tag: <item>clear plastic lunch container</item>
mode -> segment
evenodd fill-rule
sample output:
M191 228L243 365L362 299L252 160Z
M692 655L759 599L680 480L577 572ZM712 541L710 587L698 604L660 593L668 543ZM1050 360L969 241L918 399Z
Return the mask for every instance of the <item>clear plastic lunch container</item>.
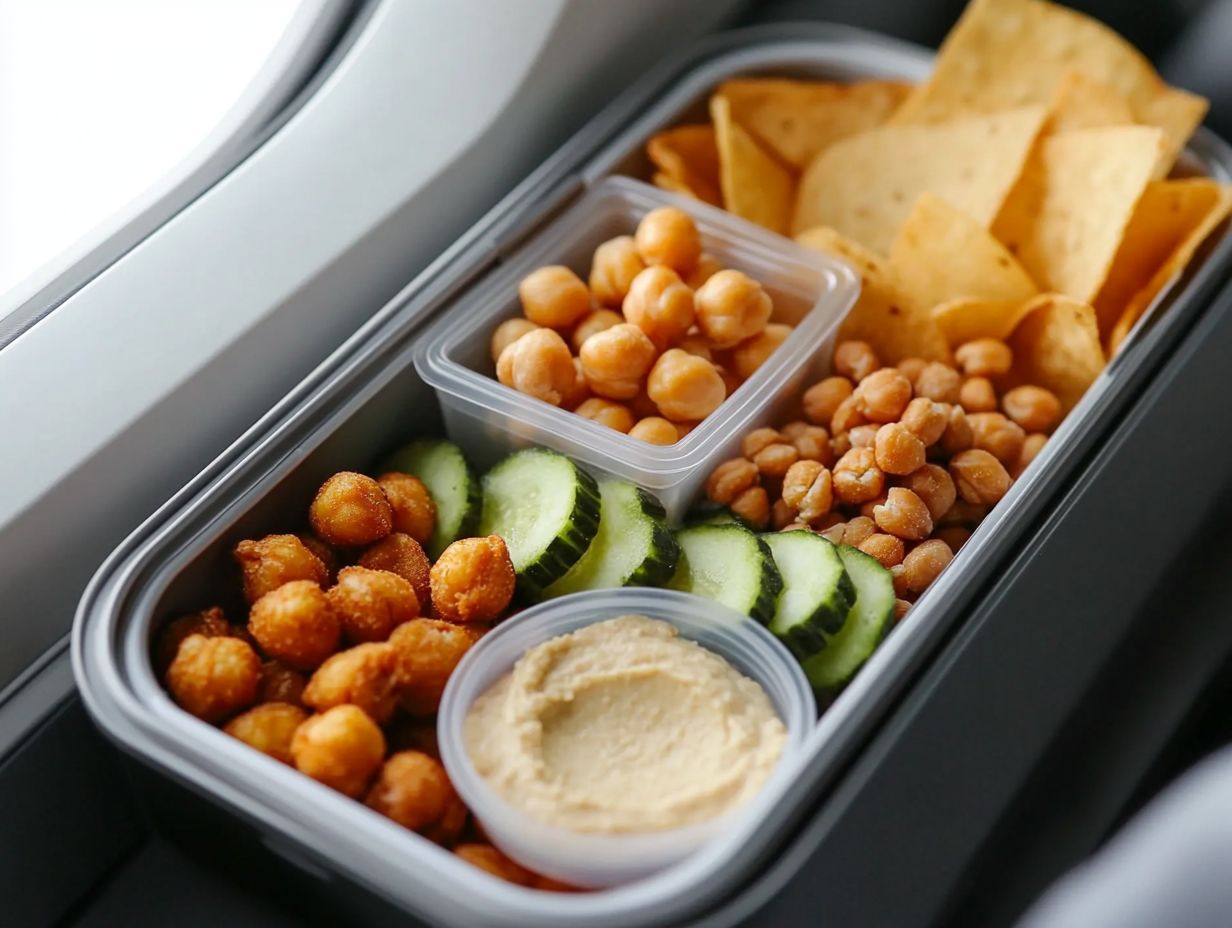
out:
M438 713L438 736L443 762L456 788L493 843L513 859L534 870L577 886L608 887L643 878L681 861L721 833L758 816L759 799L773 795L775 781L790 772L801 746L817 722L814 696L800 665L782 644L760 624L720 604L685 593L650 589L627 588L574 594L538 606L517 615L487 635L469 651L450 678ZM540 822L506 803L477 773L463 745L463 723L474 700L501 678L528 649L556 637L603 620L636 613L672 623L682 635L724 658L741 673L762 686L787 730L787 742L774 774L753 801L711 821L684 828L639 834L605 835L575 833Z
M487 279L458 302L422 335L413 361L420 376L438 392L447 433L481 469L516 448L539 445L568 454L598 471L637 483L658 496L672 520L680 518L713 466L734 454L744 433L780 417L829 356L837 326L859 294L859 277L843 262L806 249L722 211L626 177L604 178ZM773 321L796 326L793 335L713 413L677 443L666 447L643 442L502 385L496 380L489 347L493 330L504 320L521 314L517 293L518 282L537 267L563 263L586 279L595 247L614 236L633 233L644 213L663 205L677 206L695 218L705 249L725 267L740 270L761 283L774 300Z

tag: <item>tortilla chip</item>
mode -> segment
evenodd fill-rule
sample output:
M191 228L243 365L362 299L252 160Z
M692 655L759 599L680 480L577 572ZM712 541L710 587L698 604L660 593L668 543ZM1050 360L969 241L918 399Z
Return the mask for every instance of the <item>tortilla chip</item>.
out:
M1072 408L1103 369L1105 362L1093 307L1060 294L1044 294L1031 300L1021 320L1008 340L1014 358L1009 377L1010 385L1033 384L1050 390L1057 396L1066 412Z
M981 338L1007 339L1026 313L1032 309L1032 303L1019 300L993 300L965 297L960 297L937 304L930 312L942 331L951 349L955 349L966 342Z
M804 247L838 256L848 261L861 276L862 284L860 296L839 329L838 339L860 339L870 343L883 363L895 364L907 357L920 357L929 360L951 361L951 357L945 337L927 310L913 306L886 260L830 228L818 227L805 231L795 238Z
M758 144L748 132L732 119L730 101L721 94L714 94L710 101L710 110L715 129L720 169L720 183L724 204L728 211L781 234L786 234L790 223L795 185L793 176Z
M940 48L932 77L910 94L889 121L898 124L942 122L959 116L996 111L1007 107L1050 103L1065 72L1073 68L1122 95L1127 100L1135 121L1165 130L1169 166L1206 113L1207 100L1170 87L1160 79L1147 59L1108 27L1080 13L1039 0L973 0Z
M658 171L655 182L666 189L688 194L713 205L722 206L719 178L719 161L714 129L708 125L683 125L657 134L649 139L646 146L647 155ZM674 187L658 183L659 175L674 182Z
M717 91L730 101L732 118L747 130L763 147L786 165L800 172L821 151L840 139L856 134L883 123L911 90L913 85L892 81L866 81L848 84L828 82L773 79L738 79L722 83Z
M872 249L887 254L899 227L923 192L935 193L985 226L991 223L1017 180L1045 117L1044 107L1031 107L937 125L915 126L883 126L835 143L810 164L801 180L793 227L798 232L820 224L828 226Z
M913 303L928 308L959 297L977 298L985 300L1022 302L1039 292L1033 282L1015 258L981 225L936 195L926 193L920 196L901 228L890 252L889 261L904 291L910 294Z
M1199 247L1228 216L1232 208L1232 187L1210 181L1185 181L1163 182L1177 184L1193 184L1204 183L1214 186L1215 199L1202 217L1175 246L1169 256L1155 271L1148 282L1132 297L1108 335L1109 356L1117 351L1136 323L1189 264ZM1187 191L1187 196L1198 199L1194 191Z
M1118 125L1132 125L1135 121L1128 100L1114 88L1091 78L1083 72L1071 69L1063 73L1058 82L1050 108L1050 115L1045 130L1045 134L1056 134L1061 132Z
M1136 205L1151 177L1163 143L1162 130L1145 126L1122 126L1074 131L1041 139L1016 186L991 228L1042 289L1060 293L1086 304L1094 299L1105 279Z

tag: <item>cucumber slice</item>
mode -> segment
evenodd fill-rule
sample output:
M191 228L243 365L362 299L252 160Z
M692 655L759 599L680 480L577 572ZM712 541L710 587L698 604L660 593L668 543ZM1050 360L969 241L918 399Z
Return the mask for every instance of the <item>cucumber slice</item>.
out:
M414 441L395 452L384 463L382 470L412 474L424 483L436 506L436 526L426 548L433 562L448 545L458 538L474 536L478 528L482 499L480 482L458 446L445 440L430 439Z
M774 605L782 586L782 580L769 548L757 535L737 524L719 524L690 526L679 529L675 537L681 548L680 561L670 587L718 601L763 623L768 622L774 613Z
M679 557L679 547L667 526L665 510L654 497L632 484L611 478L601 478L598 482L601 501L601 512L598 532L586 552L570 571L544 592L547 598L585 590L630 586L661 586L671 578Z
M748 524L728 508L716 503L706 501L691 509L685 516L684 521L686 525L701 525L736 524L748 528Z
M774 615L767 626L802 661L821 651L826 645L825 636L838 633L856 599L854 586L835 545L822 536L807 530L762 534L773 555L785 584L777 599Z
M599 529L600 500L596 480L569 458L546 449L532 448L515 452L496 464L482 479L483 498L479 535L496 534L505 541L518 576L519 590L525 598L538 599L546 588L565 575L584 554Z
M895 596L891 574L876 559L850 546L840 544L838 551L856 591L856 599L840 631L828 640L825 650L802 662L806 675L816 690L823 693L836 691L849 682L875 650L892 624L895 607Z

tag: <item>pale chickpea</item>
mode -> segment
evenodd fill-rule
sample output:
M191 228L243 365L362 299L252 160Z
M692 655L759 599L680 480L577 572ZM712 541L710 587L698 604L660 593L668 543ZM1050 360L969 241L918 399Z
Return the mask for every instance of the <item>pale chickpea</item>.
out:
M934 464L925 464L901 481L901 485L915 493L926 505L934 522L940 521L955 503L957 492L952 479L946 469Z
M858 547L868 538L877 532L877 527L873 519L866 516L858 516L849 520L845 525L841 542L854 547Z
M622 433L628 433L633 426L635 421L632 411L626 406L614 401L596 397L585 400L575 410L577 415L613 429Z
M526 318L537 325L560 329L570 328L592 309L591 295L585 283L569 268L559 265L551 265L535 270L522 280L518 288L519 296Z
M711 254L702 252L694 269L685 280L692 289L697 289L722 268L721 263Z
M595 300L605 306L620 307L634 279L646 266L637 249L633 236L623 235L609 240L599 245L594 251L589 277L589 288Z
M560 406L564 398L576 389L576 371L569 348L559 333L546 327L525 334L502 352L497 364L497 377L501 383L522 393L556 406Z
M640 328L651 340L659 350L663 350L683 339L694 323L694 293L670 267L654 266L645 269L634 279L623 302L623 313L626 321Z
M876 424L863 424L852 427L848 433L852 448L874 448L880 426Z
M842 403L853 395L854 386L848 378L840 376L834 376L823 379L806 390L802 399L804 415L811 423L828 426Z
M707 497L713 502L726 506L743 491L757 483L759 474L755 464L743 458L736 458L720 463L707 479L705 489Z
M723 380L713 364L678 349L670 349L661 356L651 369L647 384L647 392L665 417L674 421L697 421L703 419L720 406L728 393Z
M950 461L949 470L959 494L965 502L977 505L992 505L998 502L1009 489L1011 481L1008 473L999 460L986 450L973 448L960 453Z
M860 381L853 394L859 410L869 421L877 423L886 423L898 421L912 398L912 387L910 382L897 368L883 368L868 375Z
M1048 439L1046 435L1039 433L1034 433L1026 436L1019 458L1011 471L1011 475L1016 479L1031 463L1043 448Z
M980 338L962 344L955 351L955 360L968 377L993 377L1005 374L1011 369L1013 357L1011 349L1002 341L991 338Z
M877 466L874 451L869 448L851 448L835 465L833 472L834 493L841 502L851 505L856 505L876 498L881 495L885 484L885 473Z
M802 421L790 423L782 430L784 438L794 444L801 459L816 461L827 467L831 466L835 460L830 444L828 431L823 427L811 425Z
M769 321L773 310L771 298L761 284L739 271L727 269L715 274L695 292L695 309L699 327L715 348L729 348L762 332Z
M766 446L752 456L752 460L762 477L774 479L782 478L787 472L790 467L796 463L799 457L799 453L793 444L778 442Z
M905 547L903 541L895 535L880 533L875 533L867 538L858 546L860 550L878 560L885 568L889 569L904 561Z
M895 603L895 622L901 622L906 616L912 607L912 603L906 600L900 598L896 598Z
M846 522L841 521L824 527L817 526L813 530L835 544L843 544L845 531L847 526Z
M832 367L835 373L857 383L880 367L881 363L871 345L866 342L852 340L839 343L835 348Z
M703 358L708 361L714 360L709 341L699 332L692 332L680 340L676 346L687 353Z
M904 374L913 385L918 377L928 363L925 359L917 357L909 357L900 361L896 366L900 372Z
M701 423L679 420L671 420L673 425L675 426L679 435L679 440L683 440Z
M670 445L676 443L679 439L679 434L675 425L668 420L657 416L643 418L635 423L628 433L631 437L656 445Z
M936 579L953 558L953 552L944 540L932 539L921 543L908 554L903 561L903 578L908 589L915 593L921 593Z
M933 520L925 503L913 491L900 487L893 487L888 491L885 503L875 507L874 519L878 527L883 531L907 540L921 540L928 537L933 529Z
M724 384L725 392L728 397L733 394L742 384L741 380L732 369L722 364L714 363L713 365L722 380Z
M882 494L875 498L861 503L858 508L858 514L872 519L874 518L877 507L884 505L886 501L887 495L884 491Z
M918 438L927 448L940 440L949 421L949 410L947 406L925 397L916 397L908 404L901 417L901 423Z
M849 432L842 432L831 437L830 441L831 457L837 460L853 448Z
M795 515L788 504L784 500L780 498L771 505L771 512L770 516L771 526L777 531L783 531L788 525L804 525L795 521Z
M738 377L745 380L752 376L787 339L793 331L792 326L770 322L761 333L738 344L731 352L731 361L733 370Z
M573 364L575 373L572 386L562 394L560 404L561 408L573 411L586 400L591 397L591 390L583 372L580 359L574 357Z
M579 352L582 346L589 337L626 321L620 313L611 309L601 308L591 312L581 319L570 336L570 344L575 352Z
M973 531L958 524L941 528L935 532L935 538L946 543L952 552L957 552L971 537Z
M623 322L591 337L583 345L580 355L582 369L592 391L602 397L625 400L635 398L640 388L641 380L654 362L657 352L653 343L639 327Z
M972 447L974 438L971 426L965 413L960 405L954 404L949 407L949 414L947 423L938 445L944 455L953 456Z
M490 345L491 356L494 364L498 362L501 355L506 348L524 335L539 328L534 322L522 317L515 317L506 320L499 324L492 334Z
M839 404L829 424L831 435L836 436L847 432L860 425L866 424L867 420L859 409L858 401L853 394Z
M752 459L756 454L769 445L783 442L787 440L787 436L774 428L765 427L754 430L744 437L741 444L742 454L747 458Z
M658 407L650 398L644 387L638 391L637 395L627 402L636 419L642 419L650 417L659 417L659 412Z
M1009 390L1002 399L1002 407L1008 417L1025 431L1047 433L1051 431L1059 421L1061 416L1061 403L1050 390L1035 386L1025 385Z
M985 450L991 453L1007 468L1014 465L1019 459L1025 438L1023 429L1000 413L986 412L968 415L973 437L973 447Z
M959 403L968 414L991 412L997 410L997 399L995 390L990 380L980 375L967 378L960 388Z
M784 477L781 500L799 521L806 524L811 523L830 512L833 505L833 493L832 474L825 466L813 461L798 461L789 468Z
M929 362L917 377L914 383L915 394L941 402L954 404L959 402L962 378L954 369L940 362Z
M761 486L752 486L740 493L730 504L731 511L754 529L759 531L765 529L769 523L770 507L767 491Z
M907 475L923 466L925 462L925 446L921 440L900 423L889 423L880 427L876 434L874 449L878 466L888 474L899 475Z
M692 218L682 210L674 207L659 207L646 214L638 225L635 235L635 243L638 252L647 265L665 265L685 277L694 270L701 254L701 239L696 225Z

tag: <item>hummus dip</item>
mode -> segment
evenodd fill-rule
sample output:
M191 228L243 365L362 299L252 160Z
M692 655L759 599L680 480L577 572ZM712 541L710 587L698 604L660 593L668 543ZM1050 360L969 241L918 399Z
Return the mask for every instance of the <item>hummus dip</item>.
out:
M784 750L786 731L764 690L717 655L680 636L672 624L635 614L596 623L530 648L512 670L473 702L464 724L465 747L479 774L510 804L542 822L577 832L613 834L671 829L707 821L750 799L764 784Z

